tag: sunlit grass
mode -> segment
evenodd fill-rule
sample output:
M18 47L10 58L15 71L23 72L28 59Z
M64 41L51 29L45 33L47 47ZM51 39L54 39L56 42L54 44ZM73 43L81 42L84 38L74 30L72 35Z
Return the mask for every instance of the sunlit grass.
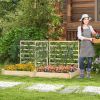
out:
M0 75L0 81L12 81L23 82L23 84L10 88L0 88L0 100L100 100L100 95L91 94L85 93L74 93L66 94L62 94L55 92L40 92L36 91L26 90L27 87L32 85L34 83L39 83L56 84L62 84L66 86L66 87L69 86L100 86L100 75L98 74L92 74L92 77L94 78L90 79L85 78L83 79L79 79L76 77L72 79L67 79L51 78L42 78L22 77L12 76Z

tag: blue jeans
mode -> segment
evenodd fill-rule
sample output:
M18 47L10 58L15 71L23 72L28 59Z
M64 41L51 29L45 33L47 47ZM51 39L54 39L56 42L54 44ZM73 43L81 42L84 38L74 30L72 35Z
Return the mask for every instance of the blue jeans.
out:
M84 57L79 57L79 64L80 70L84 70L84 62L85 58L87 58L87 62L88 60L87 65L87 71L90 71L91 69L92 61L92 57Z

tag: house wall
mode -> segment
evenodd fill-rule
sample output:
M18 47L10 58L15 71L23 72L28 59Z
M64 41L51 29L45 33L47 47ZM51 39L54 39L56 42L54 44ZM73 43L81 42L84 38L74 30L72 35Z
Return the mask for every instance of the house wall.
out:
M98 0L64 0L62 10L63 15L62 17L65 29L64 34L63 32L64 36L65 38L66 36L66 40L76 40L77 38L77 28L80 24L79 19L80 19L82 14L90 14L88 15L92 17L91 24L95 30L100 32L100 22L96 20L98 19L96 19L97 13L97 9L96 11L97 3L96 5L97 1Z
M82 14L89 14L92 18L93 22L95 19L95 0L72 0L71 7L72 8L71 13L72 13L71 20L72 22L76 22L79 21L80 18Z

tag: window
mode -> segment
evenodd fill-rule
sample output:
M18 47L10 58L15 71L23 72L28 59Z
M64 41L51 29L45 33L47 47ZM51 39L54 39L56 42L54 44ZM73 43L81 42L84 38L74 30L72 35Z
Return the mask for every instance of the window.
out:
M97 18L96 16L97 21L100 21L100 0L96 0L96 11L97 15L96 13Z

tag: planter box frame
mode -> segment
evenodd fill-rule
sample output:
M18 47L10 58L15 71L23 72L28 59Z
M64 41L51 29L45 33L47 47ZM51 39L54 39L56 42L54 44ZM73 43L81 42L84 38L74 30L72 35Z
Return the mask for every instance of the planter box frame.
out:
M2 74L5 75L19 76L24 76L35 77L39 77L52 78L72 78L76 76L77 75L79 75L79 69L74 72L64 73L57 73L43 72L37 72L33 71L35 72L25 71L14 71L6 70L2 69Z
M4 75L8 75L17 76L25 76L34 77L35 76L35 72L25 71L16 71L6 70L2 69L1 73Z

